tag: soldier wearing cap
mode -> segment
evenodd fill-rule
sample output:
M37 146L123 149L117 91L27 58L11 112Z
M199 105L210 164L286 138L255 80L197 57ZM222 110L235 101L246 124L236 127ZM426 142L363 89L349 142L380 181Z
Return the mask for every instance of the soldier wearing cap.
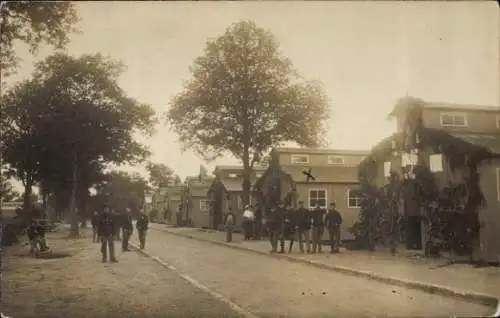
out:
M330 204L330 207L325 218L325 225L328 230L329 234L329 241L331 248L331 253L339 253L340 235L340 226L342 223L342 216L336 208L336 203L332 201Z

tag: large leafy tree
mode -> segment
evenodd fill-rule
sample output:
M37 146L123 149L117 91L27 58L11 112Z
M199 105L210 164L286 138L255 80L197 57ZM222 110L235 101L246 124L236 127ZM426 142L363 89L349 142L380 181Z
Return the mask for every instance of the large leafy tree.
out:
M156 188L166 187L172 183L179 183L180 179L171 168L164 164L158 163L148 162L146 168L149 174L149 181L152 186Z
M105 175L102 181L95 186L97 193L92 199L94 209L99 210L102 206L102 204L106 204L114 210L118 212L123 212L127 208L131 209L133 213L138 214L144 204L145 193L148 189L148 183L143 177L136 173L129 173L121 171L111 171Z
M100 55L84 55L77 58L62 54L55 54L37 64L33 78L19 84L5 95L2 105L6 118L5 118L7 141L6 160L17 173L19 177L26 177L29 182L43 182L46 188L58 189L60 193L67 193L62 197L69 198L69 211L74 214L78 192L84 197L88 197L88 188L99 179L99 173L106 163L136 163L145 159L149 153L146 147L134 140L133 133L140 132L148 134L153 133L154 111L149 105L142 104L131 98L118 86L117 81L124 69L123 65ZM76 215L74 215L72 225L73 234L77 236L78 226Z
M16 41L20 41L29 45L31 53L36 53L40 45L44 43L51 45L57 48L62 48L68 43L69 39L68 35L74 31L74 26L78 19L77 11L73 2L37 1L2 1L0 12L0 27L1 31L0 42L0 66L3 76L7 75L14 70L19 60L15 50Z
M241 160L244 166L243 199L248 203L250 186L250 175L253 167L270 148L284 142L293 141L304 146L318 146L324 131L324 123L328 116L328 99L319 83L302 79L287 58L281 54L278 41L270 32L249 21L242 21L230 26L222 36L207 42L204 55L195 59L191 68L192 78L186 83L183 91L174 98L166 115L168 123L179 136L184 147L193 149L206 159L211 160L228 153Z

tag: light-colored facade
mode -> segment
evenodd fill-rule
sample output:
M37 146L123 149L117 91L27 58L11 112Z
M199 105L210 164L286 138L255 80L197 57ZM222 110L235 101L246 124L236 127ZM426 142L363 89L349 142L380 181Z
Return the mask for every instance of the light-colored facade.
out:
M359 189L358 172L357 166L369 152L367 151L298 148L276 148L271 151L269 167L256 185L264 194L273 191L268 187L273 187L272 182L273 177L279 175L280 199L294 206L300 201L304 201L304 206L311 209L318 203L322 208L328 208L330 202L334 201L343 219L343 223L341 227L341 240L350 240L354 238L348 229L358 220L361 202L361 193ZM309 170L316 180L308 180L304 172Z
M483 149L494 156L500 155L500 107L435 103L424 103L421 112L422 123L425 128L440 132L445 135L477 149ZM487 204L479 209L480 236L480 243L476 254L482 259L489 261L498 261L500 257L500 189L500 159L482 160L478 167L478 171L480 175L480 187ZM450 183L456 183L461 182L468 172L462 169L450 169L449 160L445 155L425 144L421 149L420 157L430 169L435 178L437 186L441 189ZM378 144L374 149L391 149L391 144L408 134L409 127L404 126L407 113L404 103L400 103L389 116L397 120L397 133ZM403 177L401 172L405 161L401 156L387 156L384 162L378 163L378 173L374 183L380 187L389 182L388 177L391 172L396 173ZM414 218L414 227L421 227L418 245L423 249L424 243L424 226L418 218L421 214L419 205L409 198L406 204L401 207L410 218Z

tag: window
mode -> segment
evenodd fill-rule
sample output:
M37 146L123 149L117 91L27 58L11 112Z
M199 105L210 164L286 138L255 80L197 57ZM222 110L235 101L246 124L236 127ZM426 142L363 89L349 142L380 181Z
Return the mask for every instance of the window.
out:
M326 190L322 189L310 189L309 192L309 208L314 208L318 203L321 208L326 208L327 206L327 195Z
M200 211L209 211L210 207L210 205L209 200L200 200Z
M236 173L229 173L228 176L230 178L236 178L240 177L240 175Z
M414 166L417 164L418 160L418 156L414 153L403 153L401 158L402 160L402 167L410 166Z
M292 164L308 164L309 162L309 156L307 155L293 155L292 154L291 159Z
M446 127L467 127L467 118L465 113L441 113L440 116L440 120L441 126Z
M328 164L331 165L344 165L344 157L340 156L328 156Z
M391 162L384 162L384 177L390 177L391 167Z
M348 208L360 208L362 203L363 195L361 191L357 189L350 189L349 191L348 189L348 194L347 198L348 202Z
M433 172L442 172L443 170L443 164L442 155L440 154L432 154L429 159L430 171Z

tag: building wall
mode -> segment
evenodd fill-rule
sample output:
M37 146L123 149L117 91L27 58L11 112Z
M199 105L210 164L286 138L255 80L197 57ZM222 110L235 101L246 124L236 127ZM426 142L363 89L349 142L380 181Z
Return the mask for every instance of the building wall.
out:
M480 168L481 177L480 182L482 190L487 202L487 206L481 209L479 213L479 218L482 225L480 237L481 249L481 255L484 260L489 261L500 261L500 179L500 159L489 162L483 162Z
M500 116L500 111L496 112L490 111L483 111L479 110L475 111L469 110L457 110L449 109L451 110L435 109L424 109L422 116L424 125L429 128L443 129L448 131L465 132L495 133L499 133L500 129L497 125L497 116ZM466 113L467 121L467 127L442 127L440 121L440 114L449 112Z
M359 184L345 184L327 183L321 184L319 183L315 184L299 183L297 185L298 201L303 201L306 208L314 208L309 205L309 191L312 189L322 189L326 190L326 196L327 208L331 201L335 201L338 211L342 214L343 222L341 228L341 240L351 240L355 237L350 233L349 229L359 218L360 208L352 208L348 207L348 189L359 189ZM323 239L328 238L328 233L325 232Z
M356 167L363 159L366 155L355 155L337 154L333 153L329 154L321 153L309 153L306 148L301 152L299 148L296 153L279 153L278 155L280 164L285 166L288 165L301 165L292 163L292 155L307 155L309 158L309 163L303 165L305 166L314 165L323 165L328 166L328 160L329 156L344 157L344 166L349 166Z
M204 200L209 200L205 197L191 197L191 208L189 217L192 219L194 227L201 228L206 227L210 227L210 211L209 209L205 210L201 210L200 206L200 202Z

